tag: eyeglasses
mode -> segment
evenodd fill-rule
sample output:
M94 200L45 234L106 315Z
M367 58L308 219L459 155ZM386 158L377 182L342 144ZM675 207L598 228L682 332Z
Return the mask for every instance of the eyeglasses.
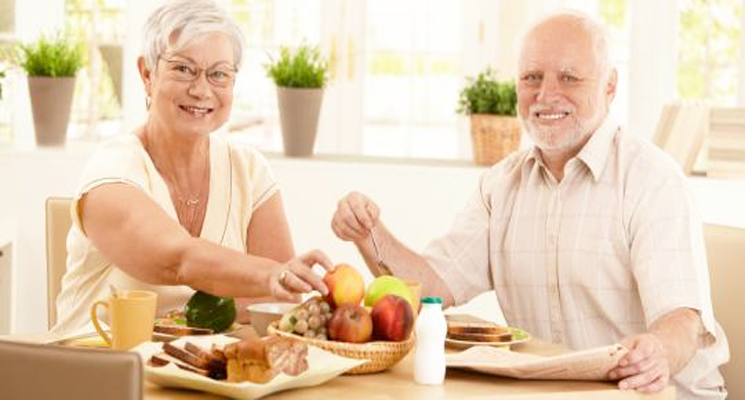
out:
M218 63L206 69L197 66L194 62L185 60L169 59L160 57L167 65L166 73L168 77L176 81L183 82L193 82L197 80L204 70L207 81L214 87L225 88L233 85L235 81L235 76L237 72L232 66L225 62Z

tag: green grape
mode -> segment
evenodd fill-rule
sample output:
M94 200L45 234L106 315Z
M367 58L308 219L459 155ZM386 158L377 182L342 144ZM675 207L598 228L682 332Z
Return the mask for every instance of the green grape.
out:
M300 334L304 334L308 329L308 321L304 319L299 319L295 324L294 329L296 333Z
M308 310L304 308L301 308L297 310L296 314L296 318L300 321L304 320L307 321L309 314Z
M319 329L322 325L322 323L321 318L317 315L311 315L308 320L308 324L310 328L311 329L315 331Z

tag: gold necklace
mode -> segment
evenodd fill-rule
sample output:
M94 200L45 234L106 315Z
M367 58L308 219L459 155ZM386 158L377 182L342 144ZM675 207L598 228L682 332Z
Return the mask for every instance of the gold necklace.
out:
M169 170L158 163L153 155L153 150L146 132L143 132L143 146L153 162L158 172L161 176L166 184L179 222L191 235L195 237L199 236L204 221L203 217L206 211L206 206L200 206L203 204L202 200L205 195L205 187L208 193L209 180L209 172L210 168L208 155L204 158L207 160L203 169L203 175L199 182L196 194L191 194L181 188L173 167L169 169L174 173L168 174L164 173Z
M179 187L174 181L173 189L169 188L176 213L180 224L194 237L198 237L204 222L204 218L200 218L206 213L206 206L201 206L204 195L204 188L208 186L209 172L209 167L205 166L202 180L198 191L196 195L183 196Z

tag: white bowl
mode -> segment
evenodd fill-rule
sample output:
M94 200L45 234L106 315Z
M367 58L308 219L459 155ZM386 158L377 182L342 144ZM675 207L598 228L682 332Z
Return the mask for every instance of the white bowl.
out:
M285 312L297 306L299 304L291 303L285 303L276 302L272 303L260 303L252 304L246 307L249 314L249 322L256 332L261 336L265 336L267 333L267 328L271 322L279 320Z

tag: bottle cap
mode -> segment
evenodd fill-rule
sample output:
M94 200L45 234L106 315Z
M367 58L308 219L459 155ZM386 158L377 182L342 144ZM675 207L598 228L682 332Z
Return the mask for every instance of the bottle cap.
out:
M424 304L442 304L442 298L438 296L427 296L422 298L421 299L421 303Z

